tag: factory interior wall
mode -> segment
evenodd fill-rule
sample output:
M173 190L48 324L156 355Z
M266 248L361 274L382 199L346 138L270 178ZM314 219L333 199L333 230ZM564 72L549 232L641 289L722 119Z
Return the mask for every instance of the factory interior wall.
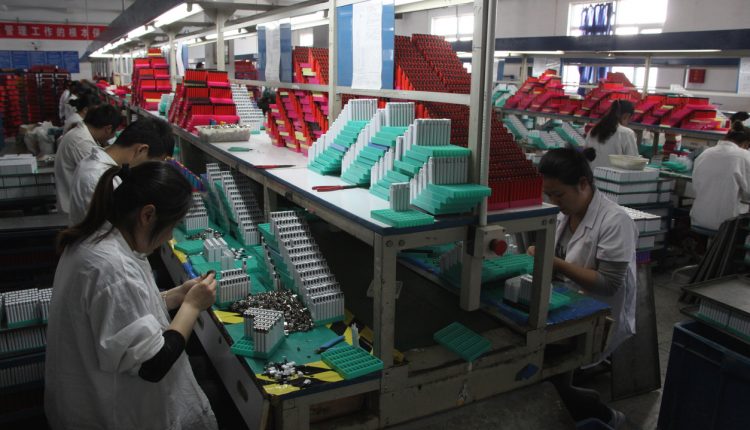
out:
M43 40L21 39L2 39L0 45L2 50L16 50L31 51L35 50L46 51L77 51L82 56L89 44L88 41ZM91 63L87 62L80 62L80 73L75 73L71 75L72 79L92 79L92 72Z

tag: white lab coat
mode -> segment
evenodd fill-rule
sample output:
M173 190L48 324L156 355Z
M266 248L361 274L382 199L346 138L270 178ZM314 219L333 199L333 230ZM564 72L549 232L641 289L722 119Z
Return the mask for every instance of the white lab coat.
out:
M75 171L79 164L83 159L91 154L92 149L99 147L94 139L85 123L81 123L64 135L60 141L55 158L55 181L58 205L59 209L66 213L70 213L70 193L72 181Z
M217 429L215 418L207 399L196 381L185 353L181 355L161 381L153 384L137 376L141 365L156 354L164 343L162 334L170 324L166 306L158 291L145 255L134 252L116 228L100 242L93 240L112 227L108 222L95 235L78 245L69 246L62 255L55 274L48 326L45 377L45 410L48 421L53 429Z
M691 211L691 221L694 226L712 230L718 230L722 222L748 212L748 205L740 201L750 199L750 151L742 149L734 143L729 141L719 141L716 146L707 149L695 160L692 175L692 181L696 195Z
M88 157L81 161L75 172L71 183L70 198L70 209L69 213L70 225L75 225L82 221L88 211L88 207L92 198L100 178L108 169L118 164L109 156L105 150L99 148L95 148ZM121 179L115 176L114 181L115 188L121 183Z
M598 167L612 167L609 159L609 155L630 155L635 156L639 155L636 136L633 130L618 124L617 129L613 135L603 143L599 142L597 137L594 137L589 134L585 140L585 147L596 149L596 158L590 163L592 170Z
M71 96L69 89L65 89L61 95L58 105L58 111L59 117L61 121L65 121L67 112L67 106L69 106L68 102Z
M81 123L83 123L83 118L76 112L74 112L74 113L70 115L65 119L63 129L63 134L67 133L69 130Z
M566 251L565 261L590 269L597 269L599 260L614 262L627 262L628 266L623 284L613 296L604 296L587 292L586 294L609 305L612 310L613 324L607 346L600 358L605 358L612 352L626 339L635 333L636 291L636 251L638 232L634 222L621 207L607 198L600 191L595 191L585 216L569 241ZM556 241L559 241L564 231L568 227L569 217L561 213L557 216Z

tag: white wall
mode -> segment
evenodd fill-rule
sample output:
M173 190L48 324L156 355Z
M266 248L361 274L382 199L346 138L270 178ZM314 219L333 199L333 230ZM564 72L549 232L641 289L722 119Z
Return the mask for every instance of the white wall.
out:
M748 28L750 21L750 3L746 0L669 0L667 14L667 19L664 26L664 31L694 31Z
M235 45L235 55L258 54L258 40L257 35L253 35L245 38L234 39Z
M709 91L737 92L738 67L715 67L713 68L706 68L705 82L703 84L689 83L686 88L694 90Z

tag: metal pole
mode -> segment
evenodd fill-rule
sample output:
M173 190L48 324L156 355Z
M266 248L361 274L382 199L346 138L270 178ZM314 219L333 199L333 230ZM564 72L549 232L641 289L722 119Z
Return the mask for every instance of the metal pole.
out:
M648 84L652 59L651 55L649 55L645 57L645 67L644 76L643 91L642 98L644 99L647 97L648 93Z
M484 76L483 109L482 139L480 147L480 158L479 156L480 169L479 184L487 186L488 182L491 139L491 126L494 113L492 102L493 76L493 65L495 42L495 28L497 0L489 0L486 9L487 13L485 49L483 62L485 67ZM479 221L480 226L487 226L487 198L484 198L480 204Z
M528 66L528 58L526 54L523 54L522 57L521 69L520 74L520 79L521 83L525 82L528 77L528 72L527 74Z
M172 91L175 91L176 87L177 75L177 63L176 46L175 39L177 32L173 31L169 31L167 34L169 38L169 53L170 75L170 79Z
M338 82L337 69L338 65L337 40L337 35L338 31L336 19L336 0L329 0L328 18L329 34L328 40L329 52L329 81L328 96L329 110L328 119L330 125L336 119L341 109L340 99L336 92L336 87Z

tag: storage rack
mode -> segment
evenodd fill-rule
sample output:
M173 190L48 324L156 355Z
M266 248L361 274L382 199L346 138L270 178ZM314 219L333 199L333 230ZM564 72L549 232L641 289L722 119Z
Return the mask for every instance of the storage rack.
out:
M607 308L601 308L555 323L548 320L548 313L556 208L548 205L488 212L485 203L476 214L442 219L432 226L409 228L388 227L370 217L370 210L388 207L386 203L362 189L352 189L321 195L311 189L317 185L345 185L340 178L319 175L306 169L307 159L300 154L272 146L266 136L251 137L251 143L208 144L173 124L173 130L179 141L183 163L200 173L207 159L220 161L263 186L264 211L276 210L278 194L373 248L374 292L373 314L374 354L383 361L384 371L373 378L365 377L286 395L269 396L256 386L256 377L243 362L230 353L225 328L216 312L203 313L195 329L244 419L253 428L266 426L270 406L274 407L275 424L281 428L308 428L312 405L366 394L374 405L348 425L354 428L375 428L395 424L456 406L456 393L468 390L472 395L465 401L473 401L530 384L589 362L601 351ZM476 239L500 226L510 233L536 232L538 239L534 270L534 287L528 317L522 322L497 313L505 326L481 334L494 340L491 351L469 366L438 346L407 353L408 364L395 362L394 355L396 308L396 268L399 251L418 247ZM472 181L486 184L491 120L490 97L482 96L489 92L493 49L484 42L489 34L494 39L495 1L477 0L475 4L475 53L471 83L471 94L436 93L424 91L385 90L362 90L337 86L336 73L336 24L329 25L329 85L238 80L239 84L327 92L330 105L329 120L337 117L340 95L347 94L359 96L457 104L471 107L467 124L469 145L472 152ZM480 280L482 252L465 256L460 306L470 311L480 308ZM335 15L336 2L309 1L297 6L285 8L243 21L243 25L270 20L327 9L330 17ZM555 360L545 357L544 348L547 343L566 339L576 340L578 347L575 352ZM165 246L161 254L177 282L187 276L171 250ZM265 164L290 164L296 167L268 170L256 167ZM138 107L130 106L130 110L141 116L157 115ZM244 153L230 152L227 148L238 146L255 149Z

